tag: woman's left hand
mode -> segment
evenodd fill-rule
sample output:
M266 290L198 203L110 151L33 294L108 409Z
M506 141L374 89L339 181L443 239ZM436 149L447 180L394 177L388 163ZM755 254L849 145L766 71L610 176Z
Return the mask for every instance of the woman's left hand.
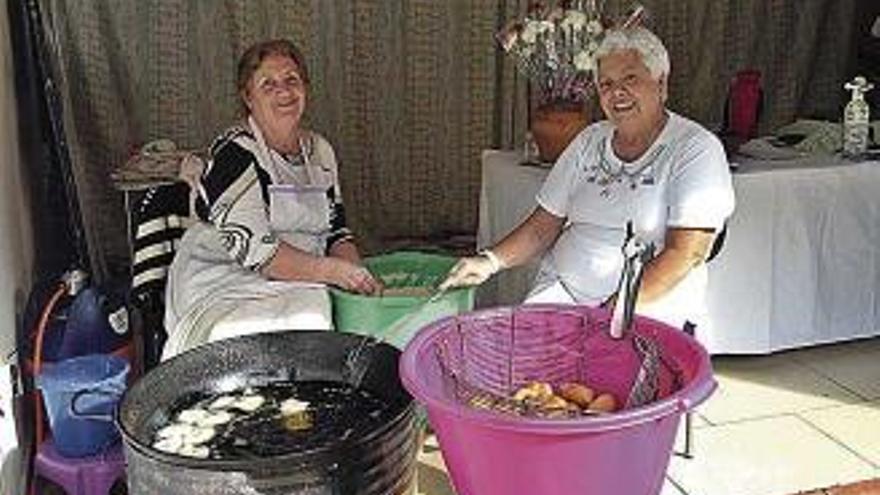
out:
M380 294L384 287L380 280L377 279L366 267L360 266L358 270L355 272L354 291L364 294L371 295L375 295Z
M349 261L339 258L331 257L327 259L332 261L333 267L332 283L347 291L370 295L379 293L383 287L369 271L366 267L358 265Z

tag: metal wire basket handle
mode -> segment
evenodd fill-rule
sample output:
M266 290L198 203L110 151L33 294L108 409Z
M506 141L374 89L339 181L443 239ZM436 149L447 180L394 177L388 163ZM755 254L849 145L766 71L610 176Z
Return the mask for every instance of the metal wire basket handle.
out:
M638 298L644 267L653 257L655 249L654 243L645 243L635 236L632 221L628 221L626 228L626 236L623 248L624 264L619 285L618 296L610 325L611 338L622 339L625 333L631 333L634 350L639 356L641 362L626 402L625 408L636 407L654 401L658 396L660 387L659 370L661 363L660 352L655 342L632 330L635 305Z
M631 330L635 305L638 297L644 266L653 258L655 247L653 243L645 243L634 234L632 221L627 221L626 236L622 249L624 258L624 264L620 279L610 327L610 333L613 338L618 339L622 338L625 331Z

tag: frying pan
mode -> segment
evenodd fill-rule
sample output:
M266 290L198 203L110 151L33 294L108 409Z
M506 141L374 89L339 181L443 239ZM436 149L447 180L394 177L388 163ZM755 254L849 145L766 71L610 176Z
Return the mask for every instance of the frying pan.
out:
M257 334L209 343L191 350L162 363L140 379L125 393L118 408L117 423L123 438L128 466L129 494L148 494L301 494L306 495L397 494L410 493L414 488L415 455L418 449L414 402L401 385L396 371L400 352L389 344L377 344L368 357L371 361L360 385L385 401L392 410L389 421L364 435L301 452L280 456L232 460L188 458L159 451L150 447L154 432L169 421L179 399L193 393L217 394L279 382L306 380L346 381L345 357L361 342L361 336L325 331L290 331Z

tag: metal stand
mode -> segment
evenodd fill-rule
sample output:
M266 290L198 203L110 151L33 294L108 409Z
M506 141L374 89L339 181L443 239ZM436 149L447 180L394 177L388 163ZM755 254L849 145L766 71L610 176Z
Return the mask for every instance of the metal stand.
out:
M682 451L675 451L674 454L689 459L693 459L693 413L689 411L685 413L684 422L684 447ZM696 330L696 325L688 321L683 325L683 331L694 338Z

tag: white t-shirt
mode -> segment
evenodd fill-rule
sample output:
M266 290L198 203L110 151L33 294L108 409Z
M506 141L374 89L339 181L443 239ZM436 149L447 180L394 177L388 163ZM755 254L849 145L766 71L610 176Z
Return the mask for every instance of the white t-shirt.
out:
M734 196L729 168L723 146L715 136L696 123L669 111L669 119L657 139L637 161L624 162L616 156L611 145L614 128L609 121L598 122L584 129L565 150L550 173L536 198L539 205L554 215L568 219L562 234L545 256L534 287L526 302L578 302L597 304L616 291L623 264L622 250L627 222L631 220L636 234L646 242L654 242L657 254L663 249L666 228L671 227L721 229L734 207ZM677 326L688 320L698 323L704 314L705 265L696 268L667 295L639 311Z

